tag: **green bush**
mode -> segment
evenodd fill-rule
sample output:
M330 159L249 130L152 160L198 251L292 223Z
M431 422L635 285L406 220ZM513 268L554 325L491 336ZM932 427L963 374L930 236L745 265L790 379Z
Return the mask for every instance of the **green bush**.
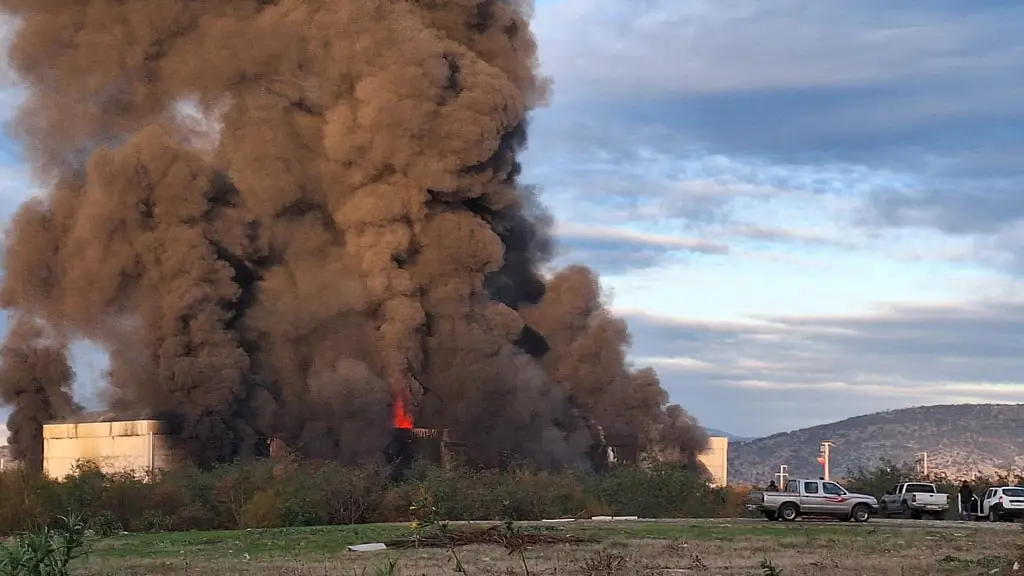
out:
M411 522L411 506L427 501L446 520L500 520L510 517L522 520L606 514L652 517L708 517L737 515L743 502L732 490L713 488L681 467L662 465L649 470L621 467L600 475L541 472L522 466L508 471L439 468L422 462L414 466L405 482L395 485L388 480L388 470L380 466L346 467L336 463L277 459L220 466L208 472L182 469L165 472L144 480L123 474L105 474L94 466L81 465L72 476L59 483L19 471L0 473L0 534L17 533L45 523L63 509L81 510L85 527L102 536L124 531L143 532L259 528L376 522Z
M620 467L607 474L588 478L585 482L588 490L615 515L636 515L649 518L666 517L714 517L726 502L726 491L709 487L706 483L683 468L674 465L660 464L647 471L629 467Z

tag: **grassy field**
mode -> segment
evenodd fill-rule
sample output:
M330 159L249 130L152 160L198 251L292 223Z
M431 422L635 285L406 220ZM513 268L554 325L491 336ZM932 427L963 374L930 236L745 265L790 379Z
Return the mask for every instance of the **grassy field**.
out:
M1024 561L1019 571L1012 570L1024 537L1021 530L992 530L982 526L904 527L840 524L688 522L680 523L579 523L526 529L596 538L596 544L542 546L525 551L525 562L531 575L538 574L703 574L736 575L774 574L761 563L768 559L784 575L893 575L1024 574ZM78 567L78 573L94 575L292 575L297 576L354 575L375 576L393 560L396 574L411 576L455 573L455 563L446 549L393 550L360 553L346 551L349 545L404 537L412 533L406 525L363 525L359 526L220 532L125 535L91 541L89 557ZM524 574L523 559L498 546L467 546L455 550L467 574Z

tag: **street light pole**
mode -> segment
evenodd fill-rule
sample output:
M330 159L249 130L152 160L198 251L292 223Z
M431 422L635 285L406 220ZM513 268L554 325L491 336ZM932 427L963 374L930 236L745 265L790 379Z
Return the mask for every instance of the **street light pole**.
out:
M830 448L835 445L831 440L826 440L820 443L820 455L818 459L818 462L823 465L823 479L827 481L830 480Z

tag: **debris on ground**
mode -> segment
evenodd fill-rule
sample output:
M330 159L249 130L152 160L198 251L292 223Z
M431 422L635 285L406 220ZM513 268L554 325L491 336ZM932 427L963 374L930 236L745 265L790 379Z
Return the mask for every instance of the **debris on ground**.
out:
M385 543L368 543L364 544L354 545L348 547L348 550L360 552L385 550L387 547Z
M550 531L540 532L521 530L510 532L503 526L496 526L485 529L433 531L386 542L387 547L400 549L417 548L442 548L472 545L485 545L489 544L518 549L543 545L578 544L595 543L595 539Z

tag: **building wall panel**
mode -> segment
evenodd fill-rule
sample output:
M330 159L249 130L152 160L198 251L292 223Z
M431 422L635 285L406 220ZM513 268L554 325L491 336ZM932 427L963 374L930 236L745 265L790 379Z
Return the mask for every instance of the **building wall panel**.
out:
M61 479L72 473L78 462L92 462L105 472L112 473L126 472L141 475L170 466L174 462L163 422L155 421L126 421L122 422L94 422L71 424L51 424L43 427L43 463L44 473L51 478Z
M708 470L712 476L714 485L721 487L728 485L728 438L722 437L710 437L707 449L698 455L698 459Z

